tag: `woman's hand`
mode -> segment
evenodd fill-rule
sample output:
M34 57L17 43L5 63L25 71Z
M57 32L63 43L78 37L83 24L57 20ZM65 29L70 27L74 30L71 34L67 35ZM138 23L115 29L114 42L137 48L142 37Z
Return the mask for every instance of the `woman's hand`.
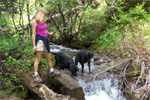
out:
M47 31L48 36L49 35L53 35L54 32L49 32Z
M37 46L33 47L33 52L36 53L36 47Z
M54 32L50 32L50 35L53 35Z

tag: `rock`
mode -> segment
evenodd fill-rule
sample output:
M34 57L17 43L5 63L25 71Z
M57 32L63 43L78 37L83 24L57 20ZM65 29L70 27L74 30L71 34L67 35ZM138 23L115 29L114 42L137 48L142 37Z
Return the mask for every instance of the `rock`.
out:
M77 99L78 100L84 100L84 93L82 88L73 78L68 75L63 71L61 71L61 76L59 77L48 77L45 82L48 87L51 88L57 92L64 95L69 95L69 96ZM58 74L59 72L60 71L55 69L55 70Z
M46 85L43 84L42 87L39 88L39 93L40 93L45 97L42 99L47 100L70 100L71 98L68 96L64 96L60 94L56 94L53 90L49 89ZM72 99L74 100L75 100L77 99Z
M94 58L94 64L97 65L101 65L105 63L108 64L110 62L112 61L109 61L109 60L105 58L106 59L102 58Z
M33 74L28 75L30 74L23 74L20 76L19 74L22 83L23 83L26 88L28 88L31 93L35 94L40 98L43 100L71 100L69 99L73 100L77 100L74 98L69 97L71 96L63 95L59 94L54 92L52 89L48 88L45 84L39 83L33 81L33 77L31 75Z
M24 86L25 87L29 90L31 94L36 95L36 97L40 99L41 100L85 100L83 99L75 99L78 98L84 98L84 96L82 88L80 88L80 86L71 78L64 73L63 73L61 77L54 78L50 78L50 80L46 80L46 82L53 83L54 83L56 84L52 86L54 87L61 91L61 92L58 93L57 92L52 89L54 88L49 88L46 84L42 83L38 83L33 81L33 72L32 70L26 73L27 72L23 72L23 70L17 71L19 70L13 70L15 69L15 65L14 68L12 65L12 69L7 73L16 74L17 80L18 78L20 83L21 82ZM46 76L46 72L45 74L41 75L41 78ZM70 80L71 82L72 83L67 85L67 81L69 83ZM82 94L78 97L78 92ZM57 70L56 70L56 71L60 72ZM62 93L64 94L62 95L61 93ZM57 86L60 85L62 86ZM66 84L65 82L66 80ZM68 79L65 79L66 78ZM63 80L65 81L62 81ZM77 98L74 98L75 97Z

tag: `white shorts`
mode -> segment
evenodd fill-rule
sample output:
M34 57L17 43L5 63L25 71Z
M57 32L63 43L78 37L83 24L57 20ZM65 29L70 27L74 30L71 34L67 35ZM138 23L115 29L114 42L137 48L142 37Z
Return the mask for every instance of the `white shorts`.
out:
M37 51L46 51L46 50L43 40L39 40L37 44L36 52Z

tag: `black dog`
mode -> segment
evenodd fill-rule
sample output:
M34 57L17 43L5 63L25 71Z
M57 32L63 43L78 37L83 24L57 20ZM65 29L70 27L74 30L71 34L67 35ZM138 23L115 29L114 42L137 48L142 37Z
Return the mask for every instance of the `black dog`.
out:
M57 68L58 65L60 69L61 67L62 71L63 69L67 69L71 72L73 76L76 76L77 74L78 69L79 70L77 66L75 64L72 58L66 56L65 54L61 53L53 53L55 56L55 67Z
M91 58L93 57L93 53L89 51L82 51L78 53L77 54L75 58L75 63L77 66L78 62L81 64L82 68L82 73L84 73L84 69L83 71L84 67L84 63L88 62L89 72L90 73L91 73L90 64Z

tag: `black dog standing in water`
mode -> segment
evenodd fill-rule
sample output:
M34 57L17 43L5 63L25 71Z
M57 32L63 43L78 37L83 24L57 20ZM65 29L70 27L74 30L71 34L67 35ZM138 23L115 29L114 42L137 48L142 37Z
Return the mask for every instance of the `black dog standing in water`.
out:
M84 63L88 62L89 72L90 73L91 73L90 64L91 58L93 57L93 53L89 51L82 51L78 53L77 54L75 59L75 63L77 66L78 62L81 64L82 68L82 73L84 73L84 69L83 71L84 67Z
M66 56L65 54L61 53L53 53L55 56L55 67L57 68L58 65L60 69L61 67L62 71L63 69L67 69L71 72L73 76L76 76L77 74L78 69L79 70L77 66L75 64L72 58Z

